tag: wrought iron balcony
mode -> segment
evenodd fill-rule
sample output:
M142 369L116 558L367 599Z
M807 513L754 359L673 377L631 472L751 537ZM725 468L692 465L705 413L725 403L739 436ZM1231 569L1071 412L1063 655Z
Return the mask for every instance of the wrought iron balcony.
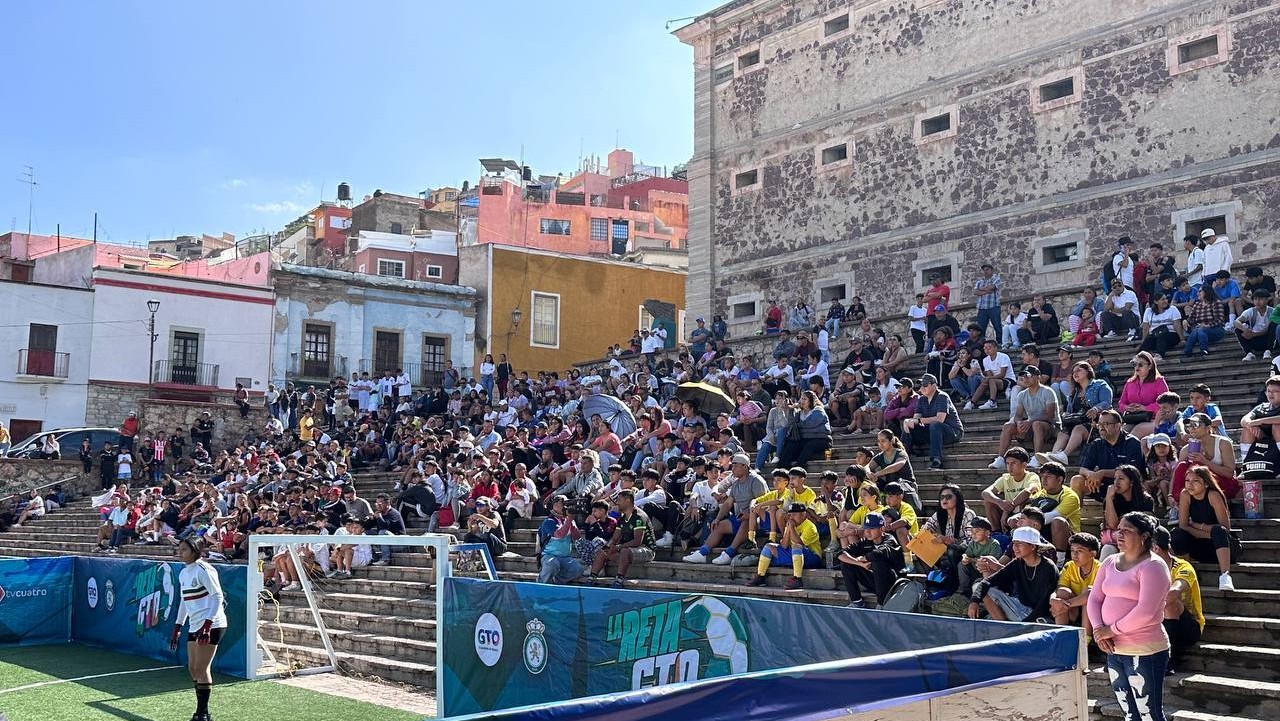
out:
M39 349L21 349L18 353L18 375L24 375L57 378L68 378L70 353Z
M166 360L159 360L154 363L151 382L157 384L167 384L218 388L219 365L204 363L185 363L180 361Z

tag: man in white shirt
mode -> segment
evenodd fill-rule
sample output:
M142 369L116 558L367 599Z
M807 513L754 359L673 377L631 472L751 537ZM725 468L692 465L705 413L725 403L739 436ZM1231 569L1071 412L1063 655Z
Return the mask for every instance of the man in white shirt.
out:
M1134 264L1130 252L1131 241L1128 236L1124 236L1119 239L1119 248L1112 256L1112 265L1116 281L1120 282L1127 288L1133 287Z
M915 303L907 309L910 323L910 331L915 343L915 354L921 354L926 351L927 321L929 310L922 293L917 293Z
M1217 235L1214 229L1209 228L1202 231L1201 236L1205 243L1204 252L1204 273L1206 278L1211 278L1220 270L1230 271L1233 260L1233 256L1228 237L1224 235Z
M767 380L763 387L772 395L779 390L789 390L794 384L794 371L786 357L778 357L774 366L767 369L763 374Z
M412 384L407 374L404 373L403 369L397 369L395 382L398 399L402 402L408 401L412 395Z
M1232 325L1241 346L1247 353L1242 359L1245 363L1257 359L1256 353L1261 353L1263 359L1270 359L1272 355L1271 350L1275 341L1275 327L1270 321L1271 309L1268 305L1272 295L1265 289L1254 290L1251 297L1253 305L1241 313L1235 320Z
M1184 239L1184 248L1188 254L1186 269L1183 273L1188 280L1192 289L1196 289L1203 281L1205 254L1194 235L1186 235Z
M995 339L987 339L983 346L985 354L981 360L983 380L963 409L970 411L975 410L975 401L980 400L984 394L989 398L977 410L994 410L997 406L997 399L1015 380L1011 360L1007 354L999 351L999 345Z
M377 385L379 403L384 406L394 406L395 400L394 390L395 386L395 381L390 370L386 370L383 377L378 380Z
M1141 323L1137 313L1138 301L1136 294L1126 286L1121 284L1117 281L1112 286L1104 304L1104 309L1101 319L1101 329L1104 334L1103 338L1114 338L1117 334L1117 330L1128 330L1127 341L1133 342Z

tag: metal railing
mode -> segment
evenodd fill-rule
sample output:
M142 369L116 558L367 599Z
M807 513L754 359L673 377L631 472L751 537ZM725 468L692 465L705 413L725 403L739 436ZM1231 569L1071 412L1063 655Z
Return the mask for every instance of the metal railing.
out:
M26 375L60 378L67 378L69 367L69 353L38 349L21 349L18 353L18 375Z
M338 356L326 359L311 359L301 358L294 361L292 366L289 370L289 376L293 378L318 379L329 380L338 376L348 376L346 357Z
M57 485L70 483L76 481L79 476L69 476L60 480L50 482L40 486L35 487L24 492L14 493L0 498L0 506L6 503L10 503L17 499L21 499L30 498L31 491L42 491L52 488Z
M178 385L208 387L218 388L219 365L204 363L186 363L169 360L157 360L153 368L151 382Z
M394 376L396 368L401 368L411 381L415 388L425 387L432 388L441 387L443 380L443 369L420 363L403 363L385 368L369 359L360 359L359 364L359 372L369 372L375 383L383 374L383 370L391 370Z

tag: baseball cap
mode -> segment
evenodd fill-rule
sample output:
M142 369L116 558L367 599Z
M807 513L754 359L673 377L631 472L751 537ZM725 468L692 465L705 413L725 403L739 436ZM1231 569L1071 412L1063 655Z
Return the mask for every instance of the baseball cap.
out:
M1041 374L1040 370L1037 366L1031 365L1026 365L1018 375L1022 377L1039 377Z
M1246 277L1259 277L1263 276L1263 269L1258 266L1251 266L1247 268L1245 273Z
M1147 437L1146 440L1148 447L1153 447L1158 444L1164 444L1172 447L1171 437L1166 434L1162 433L1156 433Z
M743 453L736 453L732 458L732 463L735 464L750 465L751 460L747 454Z
M937 378L932 374L925 373L927 374L922 375L919 382L919 386L932 385L936 385L938 382Z
M791 502L787 507L787 513L803 513L807 511L807 508L804 503L796 502Z
M477 506L487 506L491 505L491 500L487 497L481 497L476 500Z
M941 312L946 310L946 306L942 304L939 304L933 307L934 312Z
M705 318L701 317L697 317L695 320L695 322L705 322Z
M1207 228L1201 231L1200 237L1203 238L1201 239L1215 236L1216 234L1215 230L1211 228Z
M1019 542L1037 546L1045 546L1049 545L1044 542L1039 531L1034 528L1025 526L1014 529L1011 538L1012 542Z
M885 519L883 515L872 511L865 516L862 526L865 529L883 528L885 524Z

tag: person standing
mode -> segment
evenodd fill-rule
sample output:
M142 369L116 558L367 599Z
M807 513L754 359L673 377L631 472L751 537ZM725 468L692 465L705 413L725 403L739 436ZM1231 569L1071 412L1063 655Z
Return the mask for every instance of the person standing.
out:
M480 374L480 383L490 403L494 403L494 390L496 371L496 366L492 354L486 354L478 369Z
M120 449L129 453L133 450L134 440L140 429L140 423L135 412L130 412L120 427L120 434L121 438Z
M998 341L1001 335L1000 317L1001 303L1000 298L1002 286L999 275L994 273L994 266L989 263L983 263L981 269L983 276L976 281L974 288L976 298L977 314L976 322L980 329L979 333L985 335L987 325L990 325Z
M1166 598L1170 590L1170 571L1164 561L1152 552L1158 521L1148 513L1131 512L1123 517L1114 533L1118 552L1101 562L1086 606L1095 642L1107 655L1106 667L1119 704L1129 719L1140 721L1164 721L1163 682L1169 658L1170 642L1163 623Z
M211 666L221 638L229 622L223 607L224 597L217 570L202 558L202 541L193 535L179 542L175 553L184 566L178 574L182 598L178 615L169 640L169 651L176 651L184 622L188 627L188 670L195 686L197 706L191 721L211 721L209 706L212 685Z
M190 432L194 443L202 443L204 448L211 451L212 449L211 439L214 429L214 422L209 411L203 411L194 423Z
M508 396L508 385L511 377L514 373L514 369L512 365L508 360L507 355L504 353L499 355L499 361L496 366L496 380L499 393L499 397L504 398Z
M104 444L103 448L99 456L99 465L100 487L103 490L112 487L117 479L117 463L118 455L109 442Z
M1229 272L1234 261L1233 255L1228 236L1217 234L1213 228L1207 228L1200 233L1204 244L1203 276L1205 280L1213 278L1219 271L1224 270Z
M6 426L2 423L0 423L0 457L6 455L11 445L11 436Z
M923 293L917 293L915 303L908 308L909 329L915 345L915 354L919 355L925 352L926 344L927 322L929 311L924 299Z

